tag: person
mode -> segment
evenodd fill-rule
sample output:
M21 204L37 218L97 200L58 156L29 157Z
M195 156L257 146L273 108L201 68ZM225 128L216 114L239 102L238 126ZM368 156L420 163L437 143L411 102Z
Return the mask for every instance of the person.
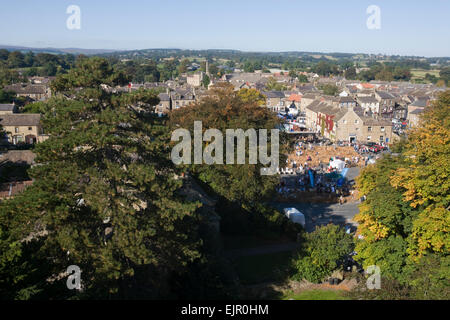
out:
M344 199L342 195L340 195L339 200L340 205L343 205L344 201Z

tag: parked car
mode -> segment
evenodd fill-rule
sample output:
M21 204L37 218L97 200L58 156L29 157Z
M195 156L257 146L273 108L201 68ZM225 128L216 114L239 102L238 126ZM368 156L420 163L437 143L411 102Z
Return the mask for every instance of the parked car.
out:
M379 145L376 145L369 147L369 151L374 152L372 153L377 153L382 151L383 149L383 147Z

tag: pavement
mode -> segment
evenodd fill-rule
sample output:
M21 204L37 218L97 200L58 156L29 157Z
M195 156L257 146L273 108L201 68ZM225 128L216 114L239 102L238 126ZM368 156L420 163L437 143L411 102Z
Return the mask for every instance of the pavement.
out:
M359 202L345 203L342 205L335 203L283 203L270 203L276 208L282 212L283 208L293 207L297 209L305 215L306 225L306 231L311 232L315 230L316 226L325 225L330 222L341 225L349 224L356 228L357 224L353 220L354 216L359 213L358 205L361 203Z

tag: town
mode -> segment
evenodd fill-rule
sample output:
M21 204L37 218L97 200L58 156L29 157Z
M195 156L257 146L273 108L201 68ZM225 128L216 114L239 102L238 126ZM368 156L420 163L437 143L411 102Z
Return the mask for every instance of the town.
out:
M44 6L30 13L14 3L3 6L9 15L0 24L5 32L0 42L0 300L176 300L182 303L157 305L169 319L193 315L210 317L259 315L279 318L275 300L351 300L355 305L364 300L450 300L449 220L450 198L450 62L444 14L449 5L435 4L433 19L425 4L404 8L388 2L370 5L334 3L328 9L315 3L219 3L149 3L98 6L88 3ZM298 314L299 304L282 302Z

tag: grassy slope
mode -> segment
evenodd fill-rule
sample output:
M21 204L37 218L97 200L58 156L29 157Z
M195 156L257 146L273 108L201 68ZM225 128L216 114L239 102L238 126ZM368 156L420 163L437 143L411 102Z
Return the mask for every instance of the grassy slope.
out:
M291 300L289 299L298 300L347 300L347 298L343 296L341 292L340 291L328 290L309 290L296 294L288 294L283 297L284 300Z

